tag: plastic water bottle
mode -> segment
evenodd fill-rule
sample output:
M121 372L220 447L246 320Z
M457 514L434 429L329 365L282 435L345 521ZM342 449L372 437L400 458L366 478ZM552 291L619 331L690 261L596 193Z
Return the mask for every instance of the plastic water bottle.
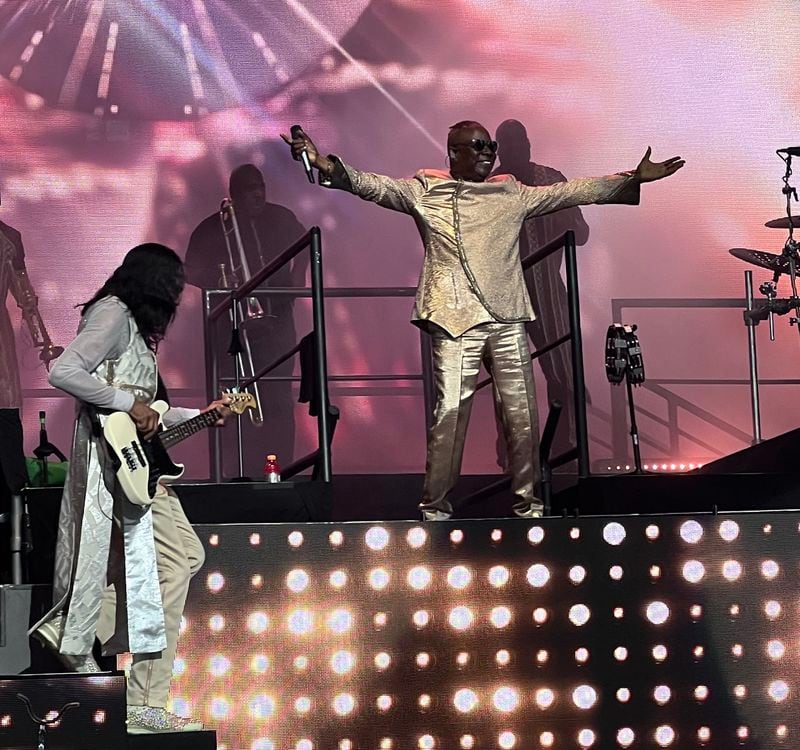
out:
M274 454L267 454L264 466L264 474L265 480L269 483L277 483L281 481L280 471L280 467L278 463L277 456Z

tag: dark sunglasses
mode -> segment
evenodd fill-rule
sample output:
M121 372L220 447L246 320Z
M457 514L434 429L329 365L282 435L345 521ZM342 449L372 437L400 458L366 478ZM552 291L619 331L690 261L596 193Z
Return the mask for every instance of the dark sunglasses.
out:
M454 147L470 147L477 153L481 153L488 146L489 149L493 154L497 152L498 146L497 141L492 140L488 141L483 139L473 139L468 143L458 143L451 145Z

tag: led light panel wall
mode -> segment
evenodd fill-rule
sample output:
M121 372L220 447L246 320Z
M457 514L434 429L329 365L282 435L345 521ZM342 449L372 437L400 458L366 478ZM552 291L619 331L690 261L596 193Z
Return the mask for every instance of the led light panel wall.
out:
M209 551L206 566L194 583L188 603L172 698L175 711L198 716L215 726L226 750L414 750L488 748L792 748L798 744L797 575L800 513L734 516L565 519L376 524L242 525L197 527Z

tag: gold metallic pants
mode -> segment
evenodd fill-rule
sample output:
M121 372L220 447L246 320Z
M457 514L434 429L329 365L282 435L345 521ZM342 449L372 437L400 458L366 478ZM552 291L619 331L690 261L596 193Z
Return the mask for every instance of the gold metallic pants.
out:
M541 507L542 503L534 494L539 477L538 420L531 361L524 324L494 323L478 325L455 339L440 329L431 327L436 403L433 425L428 433L426 473L420 508L453 512L448 496L459 477L467 428L480 367L482 362L494 380L499 414L508 450L508 469L512 479L512 490L518 499L514 506L515 511Z
M151 509L157 566L163 606L167 641L167 648L162 652L154 654L134 654L127 686L127 706L145 705L163 708L167 703L182 616L191 577L202 567L205 556L203 546L185 515L180 502L174 492L159 484ZM105 592L96 634L103 644L110 639L115 631L116 597L114 588L110 585Z

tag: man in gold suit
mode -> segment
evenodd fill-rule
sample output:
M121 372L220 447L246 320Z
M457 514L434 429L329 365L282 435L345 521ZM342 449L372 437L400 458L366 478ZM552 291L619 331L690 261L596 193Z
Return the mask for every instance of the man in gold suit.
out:
M685 164L678 156L661 163L651 163L649 148L636 170L599 178L579 179L544 187L528 187L507 174L490 177L496 158L497 146L481 123L463 120L450 128L447 141L450 171L422 169L412 179L396 179L357 170L333 155L325 158L302 130L295 138L282 137L298 160L304 154L321 175L321 184L342 189L387 208L409 214L415 219L426 250L412 321L432 335L436 400L434 421L428 435L426 472L420 509L426 520L447 520L453 511L449 496L459 476L466 430L481 362L494 379L508 451L515 515L529 518L542 516L542 503L535 493L539 476L537 411L525 323L535 317L520 265L519 232L525 219L576 205L615 203L638 204L640 184L668 177Z

